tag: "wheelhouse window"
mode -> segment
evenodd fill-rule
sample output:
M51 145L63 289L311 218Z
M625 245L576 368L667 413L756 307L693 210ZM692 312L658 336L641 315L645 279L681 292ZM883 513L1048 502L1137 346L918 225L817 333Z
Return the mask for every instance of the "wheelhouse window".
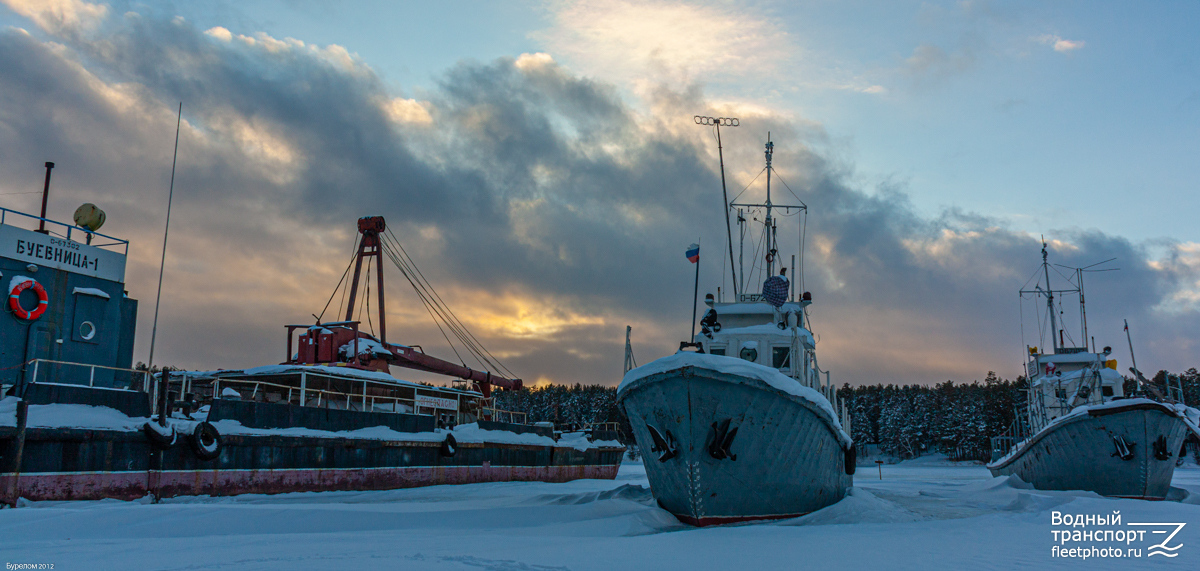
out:
M714 355L720 355L722 356L726 355L726 347L722 346L718 347L710 347L709 354Z
M772 347L772 365L774 368L781 369L790 368L790 347L786 346L780 347Z

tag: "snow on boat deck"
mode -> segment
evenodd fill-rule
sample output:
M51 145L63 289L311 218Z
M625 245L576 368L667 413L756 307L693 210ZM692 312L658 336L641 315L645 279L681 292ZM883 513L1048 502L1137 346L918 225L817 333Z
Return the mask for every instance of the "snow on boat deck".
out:
M1190 464L1176 471L1174 485L1193 494L1183 501L1150 502L1104 498L1086 492L1044 492L1028 489L1018 480L991 477L981 464L957 465L935 457L883 466L883 481L874 465L860 467L852 493L844 501L804 517L784 521L698 529L684 526L653 504L641 463L625 463L615 481L583 480L560 484L518 482L429 487L391 491L307 493L225 498L176 498L160 504L112 501L26 504L22 509L0 511L0 559L10 563L54 563L56 569L408 569L496 570L732 569L979 569L1044 568L1133 569L1164 565L1180 569L1195 568L1200 560L1200 470ZM1175 559L1065 559L1052 557L1051 512L1103 515L1119 510L1124 522L1190 522L1172 541L1183 545Z

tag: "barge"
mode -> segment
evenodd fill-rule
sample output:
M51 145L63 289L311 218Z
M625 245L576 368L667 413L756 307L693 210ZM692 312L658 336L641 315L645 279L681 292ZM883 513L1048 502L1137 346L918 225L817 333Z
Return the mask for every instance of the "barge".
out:
M438 359L417 347L386 342L382 260L398 255L382 216L359 219L359 242L344 320L287 326L287 358L282 363L246 369L153 372L131 368L137 303L125 290L124 268L129 242L98 233L99 222L77 215L74 225L0 208L0 277L8 286L9 300L0 319L0 379L5 395L0 405L0 495L13 506L19 500L81 500L344 490L378 490L432 485L506 481L562 482L582 478L614 478L625 450L612 432L599 430L558 435L552 426L528 424L522 414L495 409L492 390L521 390L521 379ZM361 321L352 319L363 263L376 265L378 335L360 330ZM415 369L454 379L448 387L396 379L391 367Z

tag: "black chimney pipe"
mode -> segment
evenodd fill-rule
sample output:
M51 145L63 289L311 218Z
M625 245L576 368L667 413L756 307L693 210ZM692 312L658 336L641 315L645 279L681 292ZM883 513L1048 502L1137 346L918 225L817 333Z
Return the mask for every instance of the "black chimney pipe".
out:
M45 228L45 221L47 210L48 193L51 175L51 172L55 165L53 162L45 161L46 172L40 217L42 218L39 227L38 233L48 234L48 232Z

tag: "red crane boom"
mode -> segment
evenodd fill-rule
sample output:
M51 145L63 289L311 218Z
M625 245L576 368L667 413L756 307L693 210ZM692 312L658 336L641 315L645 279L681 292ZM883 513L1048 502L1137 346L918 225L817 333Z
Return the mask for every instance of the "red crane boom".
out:
M517 391L523 386L522 379L512 379L439 359L413 347L386 343L383 265L383 243L380 236L387 228L382 216L359 218L358 229L362 237L354 263L354 269L344 321L311 325L288 325L287 364L332 364L389 373L389 366L397 366L460 378L475 383L484 397L490 397L492 386ZM369 269L372 256L375 260L377 284L377 303L380 332L378 339L358 329L360 322L352 320L363 263L366 259ZM297 328L305 330L299 339L298 352L292 353L292 339Z

